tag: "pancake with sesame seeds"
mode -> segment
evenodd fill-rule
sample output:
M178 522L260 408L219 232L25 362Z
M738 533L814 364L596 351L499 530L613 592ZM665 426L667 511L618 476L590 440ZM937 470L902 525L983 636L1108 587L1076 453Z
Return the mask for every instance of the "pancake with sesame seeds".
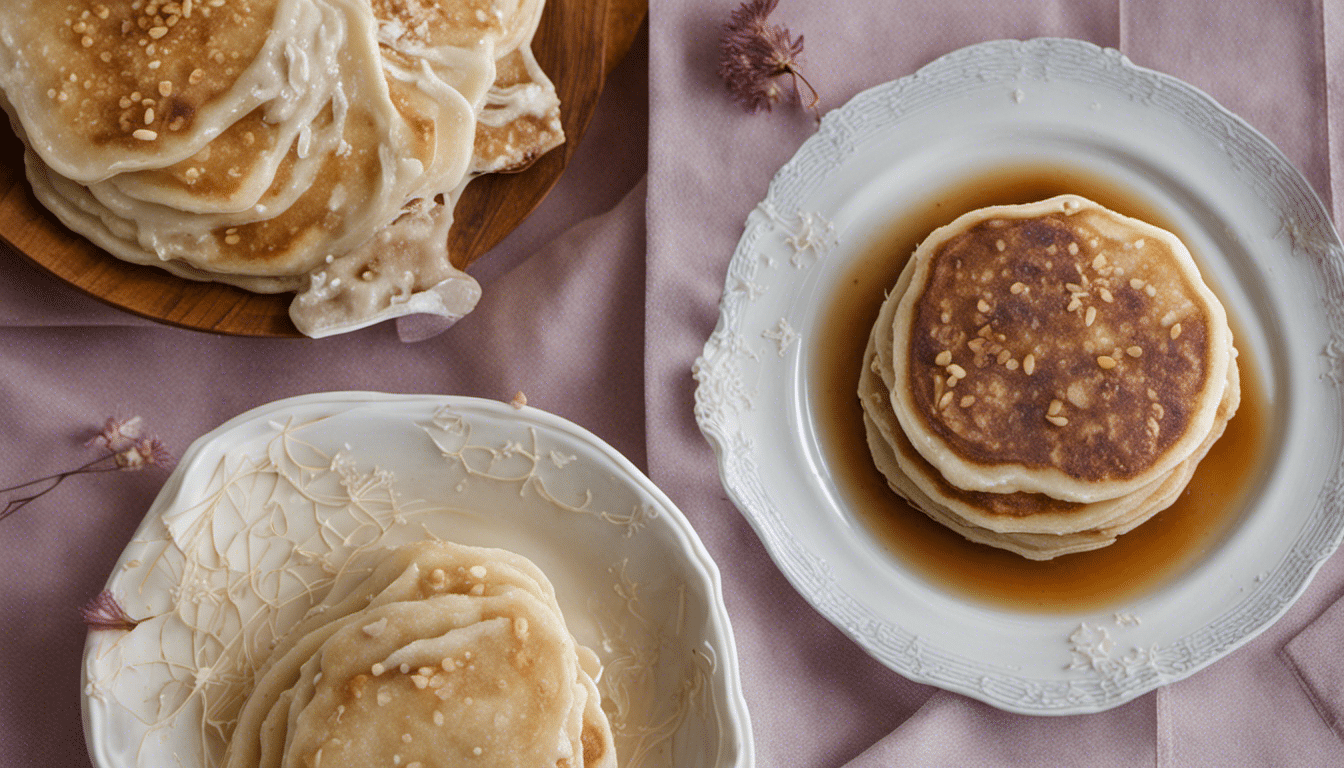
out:
M892 325L893 410L913 447L949 483L966 491L1039 493L1064 501L1086 503L1114 499L1151 485L1196 453L1216 426L1234 351L1224 308L1202 279L1190 254L1176 236L1077 196L1065 195L1029 205L991 207L969 213L930 235L913 254L910 281L897 306Z
M176 2L109 0L74 4L23 0L0 19L0 84L27 141L57 173L84 184L106 179L119 172L161 167L189 158L240 118L260 108L283 112L287 105L331 86L311 52L325 49L324 13L312 0L180 0Z
M290 317L300 331L314 338L345 332L411 313L430 313L454 320L468 313L480 297L480 285L453 265L446 247L454 207L466 183L482 172L517 169L564 140L554 90L531 56L530 42L540 19L543 0L86 0L70 5L21 0L23 8L0 19L0 101L28 149L24 162L36 195L63 223L122 260L159 267L188 279L221 282L262 293L295 291ZM503 125L507 141L496 141L501 91L513 108Z
M1159 481L1120 499L1084 504L1057 500L1043 494L1017 492L1005 494L964 491L948 483L910 446L890 406L890 398L872 338L876 338L876 326L866 353L859 389L867 443L876 465L894 491L927 516L974 542L1005 549L1035 560L1047 560L1062 555L1102 548L1170 506L1184 491L1200 461L1222 433L1228 419L1235 412L1240 400L1239 376L1234 361L1216 425L1196 453Z
M964 490L951 484L913 448L902 430L891 405L890 392L896 378L892 365L892 321L898 304L910 282L914 263L909 263L884 304L870 334L860 378L859 395L871 430L876 430L891 447L890 466L880 466L884 475L901 474L895 485L914 483L925 500L920 505L931 504L968 525L1001 533L1043 533L1055 535L1135 525L1170 505L1193 476L1194 470L1238 405L1240 398L1239 375L1233 354L1228 372L1228 380L1215 429L1195 453L1171 471L1137 490L1115 498L1086 503L1059 500L1040 493L998 493Z
M614 741L593 680L602 671L595 654L573 643L546 575L525 557L503 550L426 540L391 551L363 579L339 579L325 599L280 640L262 668L238 718L223 763L226 768L310 765L320 751L323 766L391 764L436 763L432 756L468 757L485 765L510 765L514 754L525 754L527 765L614 766ZM479 746L481 754L460 755Z
M250 209L241 213L185 216L177 210L123 196L108 184L96 184L87 188L97 205L87 207L103 220L109 232L130 231L121 242L99 242L121 258L140 263L179 262L227 282L258 291L257 279L289 278L284 289L293 290L306 284L309 271L321 266L328 254L349 252L400 216L410 201L454 187L467 172L475 126L470 107L462 97L451 94L427 94L408 84L382 77L371 27L353 12L346 18L350 27L343 53L345 107L341 111L340 140L325 143L326 152L295 164L295 175L281 176L262 199L265 211ZM57 192L68 191L70 186L53 179Z
M362 619L335 632L318 651L319 662L307 667L314 679L311 699L302 706L286 739L283 766L329 766L407 765L414 762L462 764L476 757L484 765L554 765L580 756L586 688L577 682L580 673L572 640L542 602L520 590L510 589L489 597L443 595L420 601L392 603L360 613Z

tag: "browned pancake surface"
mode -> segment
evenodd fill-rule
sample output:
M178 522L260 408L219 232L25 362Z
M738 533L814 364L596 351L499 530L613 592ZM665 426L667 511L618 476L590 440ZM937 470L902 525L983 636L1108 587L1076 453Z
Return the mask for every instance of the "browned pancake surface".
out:
M1068 215L1057 213L1026 219L990 218L947 240L932 256L929 276L915 306L909 340L909 384L915 410L927 428L965 461L987 465L1014 463L1031 468L1052 468L1083 481L1127 480L1141 474L1185 433L1210 377L1209 321L1169 247L1155 238L1135 237L1115 226L1104 211L1087 210Z

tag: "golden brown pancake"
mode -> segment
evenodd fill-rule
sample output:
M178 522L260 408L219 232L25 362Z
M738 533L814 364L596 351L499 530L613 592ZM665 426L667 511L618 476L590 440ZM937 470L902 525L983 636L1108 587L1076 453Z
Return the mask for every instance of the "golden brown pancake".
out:
M400 764L552 765L565 768L607 768L615 765L614 740L593 679L601 672L595 655L573 643L546 576L527 559L503 550L469 547L443 542L421 542L391 552L366 579L329 596L280 641L262 669L237 721L224 761L225 767Z
M553 85L536 61L529 46L523 46L498 61L496 79L481 110L477 124L472 169L473 174L522 171L542 155L563 143L564 137L558 99Z
M972 491L1045 493L1062 500L1085 502L1114 498L1148 485L1193 454L1211 430L1226 382L1232 347L1225 311L1201 278L1187 250L1173 235L1075 196L1062 196L1035 204L980 209L934 232L914 253L910 287L901 298L893 323L893 407L912 445L953 485Z
M928 516L969 539L1038 559L1105 546L1175 502L1240 401L1239 372L1221 304L1196 314L1189 279L1199 277L1183 248L1171 251L1141 240L1155 236L1148 225L1135 236L1135 223L1080 198L1067 196L1032 205L982 209L940 230L921 245L888 296L870 334L859 386L868 446L890 486ZM1003 481L1002 464L1022 465L1023 445L1043 441L1052 455L1086 454L1082 462L1047 464L1047 468L1105 465L1118 442L1122 459L1135 441L1115 424L1138 421L1151 444L1161 447L1160 430L1184 428L1181 439L1199 441L1173 466L1141 475L1147 482L1116 482L1113 473L1072 474L1067 485L1045 472L1017 474L1043 483L1048 490L1018 490ZM922 403L936 425L931 432L976 446L978 462L952 463L957 482L911 439L900 409L910 402ZM1149 360L1187 363L1175 373L1140 365L1144 346L1158 350ZM1200 396L1218 396L1208 428L1199 430ZM1103 368L1094 349L1111 348L1123 334L1130 342ZM1074 275L1062 300L1050 289L1061 268ZM1034 414L1023 406L1049 394L1033 428L1020 425ZM1081 347L1095 369L1079 371L1074 350ZM1202 366L1222 364L1221 376L1197 375ZM926 293L911 301L922 269ZM1179 322L1196 328L1185 345ZM1142 386L1138 404L1124 392ZM935 445L932 455L946 457L952 450ZM999 287L1009 300L991 301ZM897 364L906 358L904 378Z
M28 147L25 163L37 197L70 227L121 259L166 269L188 279L219 281L259 292L299 291L290 313L296 327L311 337L343 332L401 315L425 311L455 320L474 308L480 286L453 266L446 249L453 208L464 185L479 171L514 169L564 140L553 88L530 55L530 43L542 10L542 0L107 0L82 6L18 0L20 7L0 18L0 100Z

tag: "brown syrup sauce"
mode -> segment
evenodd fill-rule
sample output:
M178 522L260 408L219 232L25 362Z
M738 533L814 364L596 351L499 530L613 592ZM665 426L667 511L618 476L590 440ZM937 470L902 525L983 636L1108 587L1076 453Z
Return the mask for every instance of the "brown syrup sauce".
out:
M1245 495L1261 472L1268 435L1267 403L1255 362L1244 348L1239 358L1242 398L1238 412L1198 468L1190 484L1174 504L1108 547L1037 563L1007 551L972 543L924 516L891 491L869 455L856 389L866 341L887 289L893 286L909 255L928 233L966 212L989 205L1027 203L1064 193L1080 194L1119 212L1182 234L1151 204L1107 180L1069 169L1032 167L997 169L919 201L868 248L840 284L845 288L824 311L821 336L829 342L815 348L813 401L825 460L842 495L892 556L934 584L950 592L997 607L1036 612L1064 612L1120 607L1184 571L1217 545L1241 517Z

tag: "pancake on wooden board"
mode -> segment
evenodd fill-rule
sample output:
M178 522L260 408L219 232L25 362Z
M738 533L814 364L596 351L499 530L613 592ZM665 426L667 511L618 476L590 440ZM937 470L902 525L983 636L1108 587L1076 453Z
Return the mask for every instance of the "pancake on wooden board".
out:
M71 5L18 0L21 6L0 20L0 100L28 148L26 166L38 199L70 227L122 260L165 268L183 278L224 282L257 292L298 292L290 316L304 334L323 337L418 311L458 318L472 309L480 295L475 281L452 266L446 246L454 206L465 184L481 172L518 169L564 140L553 86L532 59L529 47L543 8L542 0L109 0Z

